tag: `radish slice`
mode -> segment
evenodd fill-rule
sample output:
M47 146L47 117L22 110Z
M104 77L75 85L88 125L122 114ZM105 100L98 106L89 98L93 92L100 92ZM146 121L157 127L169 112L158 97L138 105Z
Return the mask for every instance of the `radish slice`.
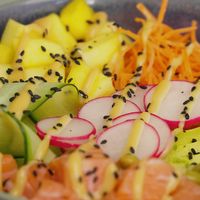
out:
M104 120L103 117L109 114L112 108L113 100L113 98L111 97L100 97L102 98L97 98L90 101L84 105L81 109L78 114L78 117L86 119L92 122L92 123L95 127L98 133L99 132L103 129ZM124 114L132 112L140 112L140 111L139 107L135 104L127 100L126 104L125 104L123 112L120 114Z
M97 138L97 144L99 144L103 151L116 161L117 160L122 156L123 149L127 142L129 137L134 120L129 120L113 126L107 129L100 134ZM160 144L159 143L159 137L157 131L151 125L147 124L145 124L143 133L142 133L140 141L137 149L135 149L135 153L136 155L139 159L143 159L148 158L154 156L157 152Z
M50 135L53 137L51 137L53 141L54 140L60 142L60 141L72 144L78 144L81 143L80 140L87 140L90 136L95 134L96 132L95 128L92 123L84 119L78 118L73 118L73 119L55 134L55 133ZM49 118L42 120L37 123L36 128L38 135L42 138L46 135L47 131L51 129L59 120L61 118L57 117L54 117L56 118Z
M141 111L145 111L144 102L143 103L144 99L145 94L154 86L138 86L136 89L134 96L133 94L132 96L129 100L137 105L141 110Z
M179 120L181 113L185 107L186 106L182 104L187 100L188 100L191 94L191 90L194 86L194 84L184 81L172 81L171 83L171 87L168 93L163 101L160 106L159 112L157 113L156 114L167 122L171 129L173 129L177 128L180 121ZM200 123L200 109L199 105L200 99L200 95L198 95L198 97L194 102L194 107L192 110L189 120L186 120L185 127L187 129ZM144 99L145 108L147 108L149 104L150 102L151 104L152 95L154 92L157 86L155 86L148 91L145 96Z
M157 116L153 114L151 114L150 121L148 123L155 128L160 138L160 145L157 153L156 156L158 156L164 151L168 144L173 138L171 131L167 123L163 120ZM139 112L135 113L131 113L123 115L120 116L114 119L113 120L113 125L118 124L125 121L133 119L138 119L141 113Z
M154 86L137 86L137 87L134 94L133 93L131 98L129 98L129 102L130 101L134 103L139 107L141 111L145 111L144 102L144 98L145 94L149 91L148 90L152 88ZM120 92L116 92L116 94L120 94Z

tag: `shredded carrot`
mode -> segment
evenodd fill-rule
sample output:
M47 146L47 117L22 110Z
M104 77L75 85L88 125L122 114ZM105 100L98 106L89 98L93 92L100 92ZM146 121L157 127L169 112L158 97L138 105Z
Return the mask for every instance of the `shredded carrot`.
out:
M141 23L142 27L137 33L133 33L132 31L121 28L120 27L119 32L124 34L133 39L133 42L124 54L124 66L121 70L117 72L117 80L114 80L114 85L117 90L123 89L133 76L137 67L136 65L138 56L145 48L145 60L140 81L142 85L149 84L147 85L158 84L162 80L172 59L182 55L182 64L178 67L174 73L173 80L182 80L195 81L200 75L200 45L198 42L196 37L197 23L196 21L192 21L191 26L175 29L171 27L163 22L164 20L168 4L168 0L163 0L157 17L142 3L138 3L136 6L139 11L143 14L145 18L140 18L136 17L135 20L136 22ZM144 46L143 40L145 36L144 37L143 32L144 26L149 22L156 24L151 31ZM186 49L191 43L195 45L190 55L187 55Z

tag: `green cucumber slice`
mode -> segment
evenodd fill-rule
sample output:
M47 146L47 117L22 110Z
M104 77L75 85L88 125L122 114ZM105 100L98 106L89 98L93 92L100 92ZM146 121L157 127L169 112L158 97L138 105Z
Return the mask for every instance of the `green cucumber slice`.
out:
M6 108L11 102L8 100L15 95L14 94L22 89L25 84L26 83L7 83L9 84L4 84L0 89L0 94L4 94L0 96L0 103L1 107L5 107Z
M4 153L11 154L14 156L20 157L24 155L24 151L25 151L24 147L28 145L25 144L26 140L24 140L24 138L25 136L16 120L14 120L13 116L12 116L5 112L1 110L0 111L0 152Z
M42 119L50 117L60 116L71 113L72 114L76 114L79 108L79 94L78 90L75 86L71 84L67 84L61 88L61 91L55 93L51 98L46 101L33 112L30 115L32 119L36 122Z

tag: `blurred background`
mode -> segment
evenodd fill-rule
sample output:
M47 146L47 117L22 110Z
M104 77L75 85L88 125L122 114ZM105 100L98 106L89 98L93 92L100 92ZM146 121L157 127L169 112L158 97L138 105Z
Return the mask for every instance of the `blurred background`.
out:
M24 23L29 23L34 19L38 17L43 16L50 12L59 12L62 6L66 4L70 0L0 0L0 30L2 30L9 17ZM95 10L103 10L107 12L112 20L116 21L124 27L134 30L138 29L138 24L134 23L134 16L141 14L135 9L135 4L139 2L143 2L156 14L158 10L161 2L161 0L87 0L90 5L94 7ZM180 27L189 25L193 19L195 19L200 22L200 0L169 0L169 5L166 17L167 22L174 27Z

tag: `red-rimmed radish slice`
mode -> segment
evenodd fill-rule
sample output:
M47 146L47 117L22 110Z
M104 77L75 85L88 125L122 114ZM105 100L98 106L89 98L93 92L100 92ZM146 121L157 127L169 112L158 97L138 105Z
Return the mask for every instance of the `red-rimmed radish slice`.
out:
M98 133L99 132L102 130L104 123L104 116L110 115L109 114L112 108L113 102L114 101L112 97L100 97L102 98L97 98L90 101L84 105L81 109L78 114L78 117L86 119L92 122L92 123L95 127ZM123 114L133 112L139 112L141 111L138 106L130 101L127 100L125 104L123 112L120 114Z
M131 95L131 98L129 98L129 102L130 101L134 103L139 107L141 111L144 111L145 110L144 103L144 98L145 94L149 91L148 90L152 88L154 86L137 86L135 89L135 90L134 94L129 91L129 95ZM116 92L116 94L120 94L121 90L120 92Z
M151 114L149 124L155 128L160 138L160 145L157 153L156 156L158 156L164 151L168 144L173 138L173 134L172 136L171 131L167 123L159 117L153 114ZM139 112L135 112L137 113L131 113L123 115L120 116L114 119L113 120L113 125L118 124L125 121L133 119L138 119L139 116L140 118L141 113Z
M85 140L87 140L90 136L95 134L96 132L96 130L92 123L87 120L79 118L74 118L65 125L62 125L65 127L59 128L57 132L53 132L51 135L52 140L65 142L71 142L71 144L76 144L76 141ZM45 136L48 130L52 129L53 126L58 123L60 118L58 117L54 117L56 118L49 118L42 120L37 123L36 128L38 134L41 138Z
M123 122L113 126L107 129L97 136L97 144L99 144L102 150L107 154L113 159L118 160L122 154L124 148L127 143L129 136L131 133L131 129L133 125L134 121L135 120L130 120ZM155 128L148 124L145 124L143 133L141 135L140 141L137 149L135 149L135 153L137 157L141 159L148 158L154 156L157 152L159 148L160 143L158 134Z
M181 113L186 105L184 105L184 102L189 99L191 95L191 91L194 86L192 83L184 81L173 81L172 80L170 89L168 93L162 102L158 113L154 113L163 119L167 122L171 129L173 129L177 128L180 121L179 121ZM190 115L190 119L186 120L185 127L187 129L196 125L194 124L199 124L200 122L200 108L199 104L200 100L200 95L198 95L198 96L194 101L194 106ZM146 110L148 106L151 102L152 96L157 86L155 86L149 90L146 94L144 98L145 109L146 107Z

